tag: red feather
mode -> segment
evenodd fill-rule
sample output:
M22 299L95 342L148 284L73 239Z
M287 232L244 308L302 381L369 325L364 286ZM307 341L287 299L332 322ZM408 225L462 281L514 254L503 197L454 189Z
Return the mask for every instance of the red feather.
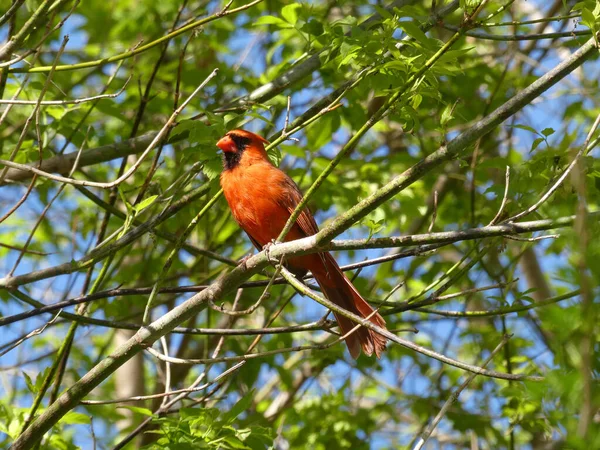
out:
M216 144L224 151L225 170L221 173L221 185L233 216L259 250L279 236L291 214L302 199L302 195L296 184L282 171L272 165L267 156L264 146L267 141L258 135L242 130L232 130ZM385 322L379 313L373 314L373 309L361 296L341 270L331 254L327 252L290 258L286 263L294 273L305 273L311 271L326 297L339 306L364 318L371 316L369 320L375 325L385 328ZM346 343L353 358L358 358L361 349L368 355L375 354L380 357L388 339L362 326L346 338ZM286 242L317 234L318 227L310 211L305 208L286 237ZM356 324L343 316L333 313L343 334L348 333Z

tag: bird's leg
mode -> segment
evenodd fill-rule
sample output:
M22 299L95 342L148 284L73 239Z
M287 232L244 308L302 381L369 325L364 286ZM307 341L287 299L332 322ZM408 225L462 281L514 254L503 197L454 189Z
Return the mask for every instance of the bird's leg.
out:
M269 249L275 244L277 243L275 239L273 239L262 247L265 252L267 259L271 264L280 263L278 260L274 259L271 258Z
M244 270L247 270L247 262L253 255L254 254L250 253L249 254L241 258L238 262L238 264L242 266Z

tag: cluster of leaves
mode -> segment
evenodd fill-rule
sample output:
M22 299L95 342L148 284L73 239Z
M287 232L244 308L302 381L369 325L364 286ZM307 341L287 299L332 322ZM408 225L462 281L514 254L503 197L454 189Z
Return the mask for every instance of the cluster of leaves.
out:
M158 435L158 439L144 448L153 449L191 450L196 449L224 449L257 450L267 448L272 448L273 440L271 430L257 425L250 425L244 428L236 427L234 423L239 415L244 413L252 401L252 391L250 391L235 404L230 410L225 413L216 408L181 408L176 416L161 417L154 420L160 429L150 432ZM136 412L146 416L152 416L152 412L143 408L135 408Z

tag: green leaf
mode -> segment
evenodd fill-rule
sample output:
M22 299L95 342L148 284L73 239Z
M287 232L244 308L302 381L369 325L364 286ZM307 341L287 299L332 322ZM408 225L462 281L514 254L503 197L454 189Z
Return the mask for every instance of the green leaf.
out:
M253 398L254 390L251 390L244 395L227 413L223 414L222 419L225 423L232 423L238 416L249 408L253 402Z
M465 55L476 47L469 47L466 48L455 50L446 51L444 54L439 57L436 63L436 66L443 63L455 62L459 58Z
M136 212L140 212L142 211L153 203L158 196L156 195L152 195L154 196L150 196L143 200L138 204L133 207L133 208Z
M516 124L518 125L510 125L514 128L516 128L528 131L537 135L539 135L538 131L531 127L526 125Z
M222 161L220 157L216 157L211 159L210 159L205 162L202 170L203 172L209 180L213 180L218 177L222 170Z
M545 138L541 137L539 137L534 140L531 147L530 152L533 152L541 143L545 141Z
M411 101L411 105L414 109L418 109L422 101L423 96L419 94L415 94L412 98Z
M547 137L555 133L555 130L552 128L546 128L542 130L541 133L542 134L546 137Z
M244 441L251 435L253 430L250 428L245 428L243 429L236 429L235 431L236 435L240 440Z
M153 415L152 411L146 408L133 406L129 405L124 405L116 407L119 408L127 409L137 414L138 414L151 417Z
M453 109L454 109L453 105L449 104L444 108L444 110L441 116L440 123L443 127L444 126L453 118Z
M193 123L189 128L189 143L198 144L214 145L224 133L223 128L220 123L212 123L209 125L200 121L190 121Z
M106 115L114 118L120 121L125 122L129 122L122 108L120 108L112 102L103 102L101 101L96 104L96 109Z
M234 436L227 436L222 439L227 445L228 446L224 448L226 448L244 450L252 450L248 446L243 443L238 437ZM220 444L217 448L223 448Z
M471 12L472 9L476 7L480 4L480 0L460 0L459 2L460 8L466 11L467 12Z
M340 67L350 62L361 49L361 46L345 42L344 41L340 47L340 54L342 58L339 64L339 68Z
M181 122L174 127L170 134L171 137L174 137L185 132L188 132L195 127L195 122L190 120L186 120L186 121Z
M256 112L252 111L250 112L248 112L247 115L248 116L255 118L264 122L272 127L275 127L275 124L271 121L266 118L262 115Z
M323 34L324 30L323 26L321 22L314 19L311 19L303 25L300 29L302 31L314 36L320 36Z
M386 9L376 4L374 5L373 5L375 10L376 10L383 19L393 19L393 15Z
M290 155L295 157L298 158L305 158L306 156L305 152L301 147L297 145L285 144L280 144L279 147L282 153L286 155Z
M284 20L278 17L270 16L260 16L254 23L255 26L270 25L274 25L279 28L286 29L293 28L293 26Z
M189 147L184 150L185 152L189 153L191 158L196 161L202 161L206 160L213 159L219 154L217 153L218 149L210 147L204 146L197 146Z
M121 186L120 186L117 188L119 196L124 205L125 205L128 212L129 213L131 213L133 210L132 206L127 199L121 188Z
M279 376L282 386L288 389L291 389L293 385L293 377L291 372L285 368L280 366L276 366L276 369L279 375Z
M340 118L337 112L332 112L322 117L322 119L311 125L310 129L312 141L311 143L314 147L315 152L330 142L334 133L340 127Z
M291 24L295 25L298 19L298 9L301 8L301 4L297 3L293 3L283 7L281 13L285 20Z
M34 394L38 391L37 390L35 387L35 385L28 374L24 371L22 371L22 376L23 374L26 384L26 385L30 392Z
M59 120L60 119L64 116L67 111L68 110L64 107L58 106L50 106L46 108L43 111L55 119Z
M21 429L22 425L16 420L12 420L14 421L11 421L8 427L8 435L12 437L12 438L16 438L21 433Z
M75 411L71 411L64 415L61 421L67 424L84 424L86 425L90 423L90 417L85 414Z
M586 26L593 30L596 28L596 18L590 9L584 8L581 10L582 18L581 23Z
M399 27L403 29L407 34L425 47L429 49L434 50L436 47L433 40L427 37L426 35L419 27L415 22L409 21L403 21L398 23Z
M386 62L382 67L382 68L386 68L400 70L404 72L407 72L407 65L405 61L401 60L394 60L392 61Z

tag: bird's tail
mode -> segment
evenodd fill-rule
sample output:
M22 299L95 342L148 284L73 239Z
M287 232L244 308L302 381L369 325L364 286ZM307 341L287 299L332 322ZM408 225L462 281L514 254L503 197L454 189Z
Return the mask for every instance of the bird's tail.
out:
M332 256L328 253L323 253L323 266L325 270L312 273L327 298L337 305L361 317L366 318L373 324L386 330L386 325L382 316L377 312L364 300L350 281L344 274ZM374 352L378 359L385 348L387 339L374 331L361 326L345 338L351 356L355 359L359 356L362 349L366 355L371 356ZM334 314L342 334L350 332L357 324L348 318L334 312Z

